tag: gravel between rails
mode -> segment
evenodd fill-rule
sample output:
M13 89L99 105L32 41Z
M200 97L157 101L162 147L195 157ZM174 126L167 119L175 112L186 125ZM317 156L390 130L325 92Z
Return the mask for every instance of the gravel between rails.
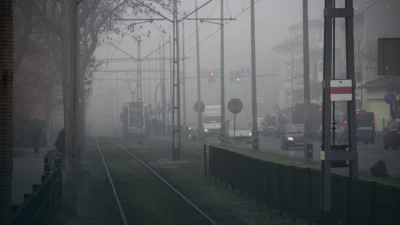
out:
M201 208L205 212L213 218L220 225L260 225L265 224L272 225L307 224L303 221L297 221L297 223L292 223L291 217L287 215L280 216L279 212L275 209L267 208L265 204L257 203L253 199L235 192L221 184L207 180L203 178L203 167L202 163L194 162L195 158L202 156L199 151L188 150L186 145L182 145L182 160L177 162L171 162L171 149L170 142L155 140L149 141L143 145L136 145L133 141L127 140L119 140L118 142L124 146L147 163L162 176L172 184L187 197ZM187 157L191 153L194 157Z
M91 139L87 145L87 150L83 152L82 159L82 168L83 170L82 177L79 188L78 199L78 215L72 215L63 211L58 212L52 224L56 225L121 225L122 223L115 199L112 194L112 190L108 180L106 172L104 168L102 160L98 152L96 144Z
M151 225L155 224L170 225L209 225L210 223L162 182L138 161L126 152L115 145L113 148L103 148L100 140L99 144L101 148L116 189L123 207L129 224L142 225Z

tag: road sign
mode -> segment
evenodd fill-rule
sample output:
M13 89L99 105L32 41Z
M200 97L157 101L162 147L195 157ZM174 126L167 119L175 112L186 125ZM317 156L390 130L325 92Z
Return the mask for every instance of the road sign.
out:
M395 94L393 93L386 93L384 97L384 101L388 104L393 104L395 102L396 98Z
M204 112L205 108L205 104L201 101L197 101L194 105L194 110L196 113L200 113ZM198 111L199 109L200 111L200 112Z
M228 108L231 113L235 114L240 113L243 107L243 105L240 99L238 99L234 98L236 99L231 99L228 103Z
M331 101L352 101L352 80L331 80L330 83L330 93Z

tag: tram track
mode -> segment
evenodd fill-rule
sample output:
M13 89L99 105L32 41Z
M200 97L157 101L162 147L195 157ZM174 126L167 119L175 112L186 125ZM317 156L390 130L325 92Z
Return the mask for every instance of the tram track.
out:
M122 221L124 225L137 224L156 224L158 219L163 222L157 224L172 224L176 225L181 224L206 224L219 225L210 216L199 208L196 204L191 201L143 160L134 153L126 148L122 143L118 141L114 143L117 148L112 150L103 148L96 138L96 143L106 171L109 182L112 188L114 197L117 203ZM168 213L162 211L167 209ZM200 161L200 157L195 160Z

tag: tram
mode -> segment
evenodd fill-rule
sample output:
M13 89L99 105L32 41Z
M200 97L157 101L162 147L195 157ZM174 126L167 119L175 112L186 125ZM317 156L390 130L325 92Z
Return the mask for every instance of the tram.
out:
M123 132L123 137L128 138L146 138L147 136L146 128L146 124L144 112L143 102L128 102L130 103L125 103L123 106L121 116L120 114Z

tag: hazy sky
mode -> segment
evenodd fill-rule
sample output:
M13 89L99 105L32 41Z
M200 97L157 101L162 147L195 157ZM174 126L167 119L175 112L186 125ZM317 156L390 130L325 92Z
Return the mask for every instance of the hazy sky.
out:
M226 103L232 97L241 97L245 106L243 116L251 114L250 104L250 78L243 79L240 85L229 82L229 71L239 69L243 67L250 67L250 0L225 0L224 9L225 18L237 18L233 21L229 21L225 28L225 49L226 99ZM256 0L255 10L256 26L256 44L257 74L273 74L272 53L271 48L288 38L288 26L301 22L302 15L301 0ZM211 35L220 28L217 24L199 23L201 27L199 32L200 42L200 68L212 70L220 67L220 32ZM131 35L144 34L150 31L150 37L142 36L142 56L146 55L157 48L161 40L160 27L168 32L170 23L156 20L153 24L149 23L143 24L142 28ZM185 47L186 57L191 58L186 61L186 76L193 78L196 74L195 21L186 20L185 25ZM281 88L274 87L272 78L262 77L257 84L257 95L264 99L263 112L268 113L273 107L272 102L273 88ZM207 104L218 104L220 96L219 91L219 80L214 84L208 84L207 79L202 79L202 100ZM115 90L115 81L95 81L94 94L92 107L100 108L97 104L104 104L104 97L110 97L105 87ZM108 102L108 107L104 105L105 108L116 110L121 108L123 103L132 100L126 82L119 81L118 86L118 102L116 106L115 97ZM132 55L136 57L137 53L137 44L130 35L116 36L112 43ZM187 113L194 114L192 107L197 98L196 80L188 78L186 90ZM102 45L95 53L98 58L125 58L128 56L110 45ZM220 0L214 0L199 11L199 17L220 18ZM323 0L309 0L309 8L310 18L322 18L322 10ZM131 62L114 62L108 64L108 70L136 69L135 62ZM143 83L145 104L149 99L154 103L154 88L157 81L151 80L150 99L148 95L148 81ZM100 72L96 77L101 78L124 78L128 77L135 78L133 74L118 73L120 74ZM195 7L195 0L182 0L183 2L180 8L180 12L191 12ZM142 63L142 69L158 69L160 62ZM143 76L155 78L161 76L157 73L143 73ZM198 0L198 5L202 5L208 0ZM165 34L165 40L169 39L169 34ZM150 57L158 57L157 52ZM106 70L107 64L100 69ZM180 23L180 34L182 34L182 27ZM171 92L167 92L167 100ZM170 18L173 16L163 13ZM148 18L146 15L139 18ZM130 22L124 22L127 26ZM189 18L194 18L194 14ZM240 16L236 17L240 12Z

